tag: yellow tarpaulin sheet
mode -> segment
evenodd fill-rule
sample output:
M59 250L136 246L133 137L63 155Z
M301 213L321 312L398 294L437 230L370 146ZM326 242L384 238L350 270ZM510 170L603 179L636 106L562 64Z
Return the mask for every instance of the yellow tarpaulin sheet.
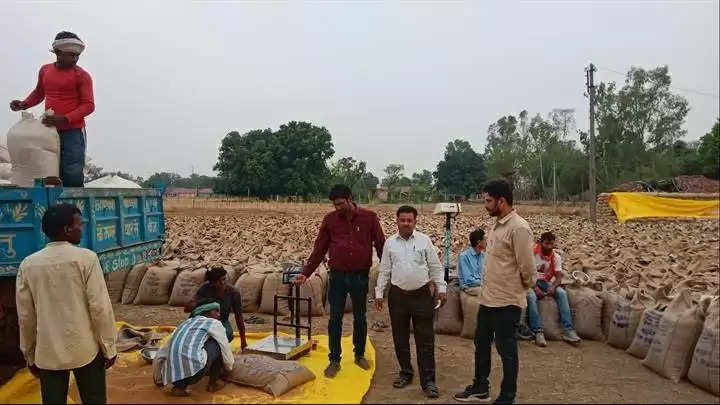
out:
M190 387L192 393L191 397L173 397L168 394L169 388L161 389L155 386L152 376L152 366L140 358L139 351L120 353L115 366L107 371L107 391L108 403L280 403L360 403L369 389L375 369L375 352L369 338L366 347L366 356L372 367L367 372L354 364L352 337L343 337L341 342L343 352L342 369L334 379L325 378L323 373L328 361L328 335L313 336L318 341L317 350L311 351L311 355L301 357L299 361L311 370L316 376L315 380L297 387L277 398L258 389L229 383L221 390L213 394L205 392L205 381ZM26 368L17 373L11 380L0 388L0 403L41 403L40 384ZM81 403L74 382L71 376L68 403ZM247 337L249 344L266 337L270 333L248 333ZM231 344L235 353L240 351L240 341L237 337ZM154 329L173 330L173 327L157 327ZM118 321L118 328L126 324Z
M630 219L655 217L664 218L720 218L720 200L692 200L660 197L648 195L640 193L611 193L608 204L612 208L620 222L623 223Z

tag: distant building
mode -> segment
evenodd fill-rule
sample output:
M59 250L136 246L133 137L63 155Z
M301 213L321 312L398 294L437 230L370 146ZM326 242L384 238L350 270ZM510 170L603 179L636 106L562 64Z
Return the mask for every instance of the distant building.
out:
M206 196L214 194L212 188L186 188L172 187L168 187L165 192L165 197L187 198L191 198L201 196Z
M411 191L411 186L401 186L399 187L393 187L392 192L393 196L397 199L398 195L402 199L409 199ZM383 202L387 202L390 196L390 192L387 187L378 187L376 190L376 196L379 201Z

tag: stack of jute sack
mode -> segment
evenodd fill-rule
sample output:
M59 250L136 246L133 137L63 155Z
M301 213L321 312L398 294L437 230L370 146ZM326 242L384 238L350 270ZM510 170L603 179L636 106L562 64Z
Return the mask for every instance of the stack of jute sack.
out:
M137 265L129 269L122 269L105 275L106 283L112 302L116 303L142 305L161 305L184 306L205 282L206 267L197 268L183 263L177 260L163 260L155 263L146 263ZM253 265L236 267L222 266L227 272L227 283L234 286L241 293L243 312L256 312L270 314L274 312L274 295L289 296L292 285L282 283L282 269L277 266L262 264ZM311 313L315 316L325 315L326 294L328 279L328 272L322 265L300 288L300 296L304 298L311 297ZM278 314L283 315L289 314L288 300L278 300ZM299 312L304 316L308 311L308 303L301 303Z
M651 292L640 289L620 289L603 292L603 315L605 319L607 342L611 346L621 349L642 360L642 364L664 377L676 382L686 377L694 384L716 395L720 395L720 299L716 296L704 295L694 300L691 287L693 280L687 280L674 287L670 283Z

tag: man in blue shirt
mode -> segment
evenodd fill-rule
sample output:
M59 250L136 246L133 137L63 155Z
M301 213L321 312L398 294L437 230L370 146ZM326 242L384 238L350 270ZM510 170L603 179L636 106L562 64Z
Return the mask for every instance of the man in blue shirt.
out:
M457 269L459 285L462 290L474 287L478 287L482 285L484 269L485 254L484 251L486 244L484 231L481 228L470 233L469 237L470 247L464 250L460 255L458 259Z

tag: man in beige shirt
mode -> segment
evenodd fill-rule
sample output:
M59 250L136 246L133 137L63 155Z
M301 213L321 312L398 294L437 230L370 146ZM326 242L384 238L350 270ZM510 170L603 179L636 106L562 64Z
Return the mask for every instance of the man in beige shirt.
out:
M77 207L65 204L49 207L42 220L43 231L52 241L43 249L25 258L21 264L17 276L16 297L20 331L20 346L31 372L40 379L43 403L66 403L70 370L74 373L82 403L106 403L105 369L113 365L116 358L116 331L112 307L97 255L89 250L77 247L82 237L82 216Z
M454 398L461 402L489 402L489 376L491 368L491 344L494 339L503 364L503 378L500 394L494 403L513 403L516 393L518 369L518 354L515 330L520 319L521 309L527 305L526 297L528 289L535 285L536 274L532 247L533 241L532 232L528 223L516 213L512 206L513 201L512 188L508 182L501 180L490 181L484 188L485 193L485 208L491 216L498 218L488 237L484 278L479 297L480 306L478 311L475 338L475 380L462 392L455 394Z

